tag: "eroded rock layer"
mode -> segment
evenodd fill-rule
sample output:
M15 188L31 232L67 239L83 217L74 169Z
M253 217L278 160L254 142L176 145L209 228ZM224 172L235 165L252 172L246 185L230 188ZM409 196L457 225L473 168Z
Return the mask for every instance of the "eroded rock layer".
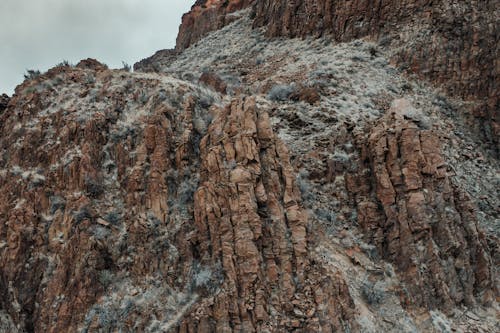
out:
M9 102L10 98L8 95L4 94L3 93L0 97L0 112L1 112L5 109L6 109Z
M191 229L192 194L197 183L196 135L193 130L192 116L196 108L196 90L175 80L164 82L144 76L131 76L124 72L106 70L95 61L86 61L93 66L58 67L37 79L19 86L10 107L3 113L0 124L3 135L0 144L1 157L0 189L0 266L0 308L8 313L20 331L35 332L75 332L79 329L93 331L127 327L143 331L151 321L147 314L161 298L164 306L157 319L167 318L177 307L176 301L192 298L191 288L193 251L187 237ZM127 304L124 312L116 312L109 303ZM129 301L130 296L143 294L144 300ZM149 283L150 278L156 280L154 287Z
M407 306L420 306L450 311L458 304L474 305L476 301L490 303L495 297L494 268L484 233L479 230L474 208L467 195L456 186L449 177L451 172L441 151L438 136L431 130L421 129L411 118L417 111L405 100L396 100L392 107L364 139L357 139L362 151L361 159L368 162L371 172L358 179L350 174L348 178L348 190L356 195L358 208L358 221L369 239L375 244L382 255L397 265L408 288L407 302ZM373 184L373 194L369 190L367 184Z
M481 145L464 115L472 104L477 112L482 104L448 98L432 86L393 67L411 61L410 67L460 96L496 101L491 98L493 46L488 43L493 25L484 27L496 9L485 11L492 2L255 1L255 22L250 10L237 11L251 5L251 1L197 1L191 13L185 16L179 37L180 50L164 50L135 65L137 72L112 70L92 58L80 61L76 66L59 66L21 84L13 97L0 96L0 332L498 332L499 202L498 159ZM252 28L254 24L268 27L268 36L315 36L318 38L265 38L266 28ZM376 37L378 45L369 39L332 44L358 37ZM486 93L478 97L467 92L482 88ZM454 46L469 49L469 58Z

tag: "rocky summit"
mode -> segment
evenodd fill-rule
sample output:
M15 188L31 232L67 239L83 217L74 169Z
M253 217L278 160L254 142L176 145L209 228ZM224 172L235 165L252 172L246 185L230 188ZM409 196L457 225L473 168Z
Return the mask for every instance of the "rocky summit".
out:
M40 75L31 75L10 96L0 95L0 333L33 332L499 332L500 199L498 45L500 8L496 1L418 0L337 1L319 0L198 0L182 19L175 49L160 51L134 65L134 72L112 69L91 58L74 65L61 64Z

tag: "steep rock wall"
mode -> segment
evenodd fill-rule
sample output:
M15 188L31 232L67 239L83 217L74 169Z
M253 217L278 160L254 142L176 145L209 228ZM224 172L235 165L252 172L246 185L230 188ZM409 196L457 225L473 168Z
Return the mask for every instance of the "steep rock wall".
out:
M253 99L236 99L227 108L217 104L220 96L210 91L173 78L109 70L90 58L76 67L60 66L20 86L0 119L2 138L0 143L0 309L5 327L17 326L21 332L110 331L114 330L199 332L212 331L303 331L356 329L353 302L341 273L325 269L310 260L307 216L301 206L286 148L273 134L266 112L258 110Z
M452 182L449 176L451 172L440 149L439 138L430 130L422 129L408 117L416 112L407 100L396 100L387 114L375 125L367 136L359 134L358 145L362 151L361 159L365 161L371 171L360 176L348 175L348 191L355 196L358 207L358 222L365 232L368 239L376 245L380 253L397 266L408 289L407 306L422 306L429 309L437 308L449 312L457 305L464 304L472 307L477 301L488 304L493 301L498 293L494 272L495 268L484 233L479 230L474 208L467 195Z
M249 7L255 0L197 0L189 12L183 15L176 42L176 50L181 51L199 40L211 31L217 30L233 21L230 14L236 11Z
M360 0L351 1L319 0L299 0L295 1L275 0L256 1L254 8L255 19L254 26L266 26L268 36L278 36L297 37L331 35L336 41L346 41L367 36L378 39L382 46L389 47L393 55L393 59L398 65L415 73L441 87L452 95L478 102L473 109L473 115L479 119L478 130L486 140L493 143L493 148L498 149L500 130L498 85L500 71L498 33L500 27L499 14L500 10L496 1L418 0L407 0L403 1L383 0L370 1Z

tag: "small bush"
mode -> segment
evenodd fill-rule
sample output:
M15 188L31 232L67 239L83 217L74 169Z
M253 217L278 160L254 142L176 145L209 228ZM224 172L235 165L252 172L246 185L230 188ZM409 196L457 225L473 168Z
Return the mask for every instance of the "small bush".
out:
M63 61L56 65L56 67L70 67L72 66L69 62L68 60L63 60Z
M350 156L346 153L345 152L340 150L336 150L333 156L333 160L339 163L343 163L344 164L349 162L350 160Z
M336 213L332 211L324 209L319 208L314 210L315 215L321 220L331 222L335 222L336 220Z
M26 80L30 80L38 78L41 74L42 73L38 70L28 69L24 75L24 79Z
M84 79L84 82L87 84L94 84L95 82L95 77L93 75L89 74L87 74Z
M114 279L113 273L111 271L107 270L103 270L98 272L98 280L101 285L106 289L111 285Z
M378 304L382 301L384 297L384 293L385 293L383 289L375 283L375 284L368 280L363 283L362 290L362 295L366 302L371 305Z
M295 87L292 85L283 85L279 84L281 85L276 85L272 87L268 94L268 98L273 101L286 101L289 97L295 91Z
M53 214L59 210L64 210L65 208L66 203L64 199L64 198L57 196L52 196L49 198L50 202L50 214Z
M122 62L122 70L127 71L125 72L130 72L131 70L131 66L127 63L123 61Z
M97 180L91 178L87 178L86 181L86 191L90 198L97 198L101 196L104 192L104 187L102 183L101 183Z
M79 223L87 219L91 219L91 215L89 210L87 206L83 207L78 211L74 214L74 216L76 223Z
M117 211L113 211L108 213L104 216L104 219L113 225L118 225L120 222L122 218L121 214Z
M141 91L139 98L140 103L144 104L143 105L147 103L149 99L149 97L146 93L145 91Z
M194 198L194 194L196 190L197 186L197 185L192 182L185 180L184 179L179 186L177 191L179 204L182 206L184 206L187 204L192 202Z

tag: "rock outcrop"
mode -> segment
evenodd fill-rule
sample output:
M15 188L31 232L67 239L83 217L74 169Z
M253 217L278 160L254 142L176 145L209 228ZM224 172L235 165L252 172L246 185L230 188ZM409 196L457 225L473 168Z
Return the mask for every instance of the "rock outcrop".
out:
M1 112L7 108L10 98L8 95L4 94L3 93L0 97L0 112Z
M492 115L497 73L490 34L498 29L491 24L492 2L424 1L335 1L305 0L199 1L183 19L176 50L163 50L133 66L136 71L112 70L90 57L74 66L61 65L20 84L12 97L0 96L0 332L406 332L498 332L499 225L498 160L483 147L464 115L471 104L481 116ZM394 68L395 63L421 74L454 94L476 102L449 99L431 85ZM307 37L303 39L267 38L269 36ZM429 49L418 49L426 39Z
M176 42L176 51L182 51L205 36L212 31L217 30L234 21L235 17L231 14L242 9L249 7L255 0L197 0L189 12L183 15Z
M268 36L279 36L298 37L331 35L336 41L347 41L358 38L369 37L377 39L383 46L393 50L393 60L400 66L413 72L443 88L452 95L478 102L472 112L479 120L480 128L477 133L484 133L484 138L494 144L494 149L498 149L500 133L499 98L497 90L500 75L498 60L499 46L496 36L500 28L498 19L500 10L496 1L464 1L442 0L438 1L420 0L395 1L391 0L365 1L353 1L301 0L292 2L284 0L264 0L255 2L255 26L266 26Z
M196 241L199 246L201 264L211 267L220 266L225 276L220 292L211 299L207 309L203 302L184 323L185 331L202 331L227 332L233 331L255 332L279 332L293 330L306 331L344 331L350 328L353 317L353 304L344 281L340 275L331 276L310 262L308 246L307 216L300 204L300 194L295 184L295 176L289 162L288 153L284 145L273 133L267 113L257 110L254 99L234 100L228 107L217 115L200 144L201 161L200 187L195 194L195 222L197 229Z
M210 87L216 91L222 94L226 94L227 90L227 84L216 74L212 72L203 72L198 81L201 83Z
M0 307L23 332L94 331L116 329L194 331L264 331L277 332L294 329L300 331L337 331L355 327L353 302L341 273L328 271L310 259L307 215L303 209L285 146L273 133L266 112L258 110L253 99L234 100L226 109L215 106L207 110L206 100L215 100L188 84L172 79L164 82L148 75L106 70L92 60L77 68L59 67L17 88L11 111L0 119L2 134L0 169L0 263ZM73 87L65 90L46 83ZM215 117L209 127L211 112Z
M367 136L361 135L358 144L362 150L361 159L367 162L371 171L363 177L348 176L348 191L356 196L358 208L358 221L370 242L377 246L379 253L395 264L405 282L408 294L403 296L409 306L419 306L431 309L437 308L449 312L457 305L464 304L472 307L478 301L487 304L493 302L497 293L493 271L494 267L484 232L479 229L474 208L467 195L456 186L450 178L451 171L440 149L439 137L431 130L421 129L413 119L417 112L405 99L395 101L392 107Z
M160 50L156 52L153 56L143 59L139 62L135 63L133 67L134 71L149 72L159 72L160 70L157 64L163 64L168 65L174 61L178 57L178 52L174 50L168 49Z
M127 72L105 70L100 66L80 66L80 68L58 67L32 81L28 81L17 88L10 113L1 115L0 127L3 134L0 143L0 220L0 309L8 313L20 331L43 332L96 331L119 327L144 331L151 321L149 311L161 300L162 307L156 318L167 320L179 308L177 302L186 302L192 297L193 255L189 237L192 226L192 195L197 185L197 135L193 129L193 115L199 108L195 102L196 89L174 79L167 83L145 76L133 76ZM105 302L128 303L124 312L117 312ZM143 300L129 301L132 295L143 294ZM154 286L147 281L154 278L156 282Z

